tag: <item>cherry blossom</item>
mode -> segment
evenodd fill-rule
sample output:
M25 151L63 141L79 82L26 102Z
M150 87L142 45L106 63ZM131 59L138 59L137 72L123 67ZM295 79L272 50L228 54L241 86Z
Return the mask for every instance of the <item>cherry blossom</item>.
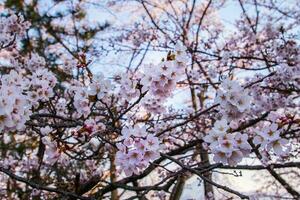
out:
M245 157L249 154L251 150L251 146L248 142L248 135L237 132L229 133L229 126L227 121L223 118L215 122L214 126L208 134L203 138L205 142L209 144L209 147L214 155L214 161L224 163L222 164L237 165Z
M272 195L276 198L300 199L297 189L299 142L299 118L300 65L298 28L299 15L295 8L300 6L298 2L284 4L267 0L262 2L238 1L235 6L239 14L232 19L218 13L223 9L231 8L232 1L148 1L59 1L25 1L19 4L5 0L0 6L0 119L1 152L0 171L0 199L145 199L186 199L184 190L189 186L188 180L201 179L199 185L193 183L193 188L203 192L203 199L267 198ZM231 177L243 176L251 170L259 170L255 175L266 186L244 193L241 188L231 187ZM99 11L101 22L94 14Z
M25 30L30 26L29 22L25 21L23 17L24 16L18 16L11 12L7 11L10 15L7 17L0 16L0 49L3 47L7 46L11 43L14 43L16 39L16 37L21 37L25 34ZM6 11L1 8L0 9L1 12L5 12Z
M288 146L288 140L284 138L281 137L281 132L283 131L278 128L278 124L274 123L273 123L269 125L264 127L265 128L261 131L257 131L258 135L254 137L254 143L257 145L261 145L261 148L263 148L268 151L269 151L272 149L273 149L275 154L280 155L285 154L288 149L287 144Z
M132 128L128 127L123 128L122 132L123 144L118 143L118 150L116 157L116 162L120 169L124 171L127 176L134 174L138 174L142 169L148 166L150 162L155 160L159 158L159 154L160 144L159 139L152 134L147 132L145 127L136 126Z

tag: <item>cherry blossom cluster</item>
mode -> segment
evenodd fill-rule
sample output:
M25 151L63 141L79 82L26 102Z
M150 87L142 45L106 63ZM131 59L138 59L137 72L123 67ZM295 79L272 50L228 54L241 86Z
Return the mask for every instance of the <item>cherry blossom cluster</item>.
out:
M18 54L12 54L9 59L10 65L17 69L26 69L31 71L36 70L40 70L44 68L46 68L46 63L44 58L40 56L36 53L32 53L32 54L25 56L21 56Z
M124 171L127 176L131 176L133 174L138 174L142 170L149 165L150 162L156 160L160 156L159 152L160 144L159 139L155 136L153 134L147 133L146 127L140 127L137 125L132 128L126 128L128 127L123 128L122 133L123 142L117 144L118 150L116 157L116 162L120 169Z
M275 122L270 123L272 124L266 124L262 130L256 130L257 134L254 138L253 142L257 145L260 145L260 148L264 150L269 152L272 150L274 151L275 155L280 156L286 155L289 153L290 147L288 144L289 143L287 139L281 137L281 133L283 132L283 129L279 128L277 123Z
M74 97L74 102L73 104L77 112L76 113L75 112L73 117L88 116L90 113L90 102L88 98L88 92L84 86L83 88L83 84L78 81L73 81L72 85L67 89L67 92Z
M223 118L223 119L219 120L214 123L214 126L210 132L203 138L205 142L209 144L209 148L214 155L213 160L218 163L223 163L224 165L228 164L232 166L236 165L241 162L243 158L249 155L252 148L248 142L248 134L243 134L239 132L229 133L230 127L228 124L227 120Z
M161 104L166 98L170 97L176 88L178 80L179 81L183 78L185 71L185 66L188 62L187 49L181 45L177 44L174 50L175 50L174 54L170 53L166 61L163 61L157 65L150 64L148 65L144 65L143 71L140 83L143 87L143 91L149 91L148 96L152 95L151 99L149 98L144 101L144 107L150 111L157 113L159 113L163 111Z
M1 130L5 128L21 130L21 129L25 128L25 124L31 114L31 106L38 106L39 102L44 102L49 100L54 94L53 89L57 82L56 78L51 72L46 69L39 69L30 75L19 73L12 69L9 74L2 75L0 88L1 98L0 111L1 109L0 118Z
M92 81L89 85L84 84L80 81L74 80L69 84L66 85L67 90L66 90L68 94L74 97L74 103L73 103L78 113L74 113L74 117L79 117L82 115L86 117L90 114L91 110L92 102L99 101L105 101L105 100L113 91L112 85L110 80L106 79L101 73L99 73L92 77ZM89 98L92 97L94 98Z
M55 164L59 164L63 166L68 166L71 162L68 156L64 153L63 149L70 148L70 145L74 145L80 143L84 144L82 146L78 146L76 150L79 152L81 151L87 155L91 155L93 153L89 149L95 152L97 151L100 144L100 142L97 138L92 135L92 132L100 129L98 125L91 125L92 123L90 119L84 126L80 127L72 128L68 129L62 138L63 139L67 138L68 142L67 144L57 142L55 139L55 134L54 129L48 126L41 128L40 131L42 135L42 141L46 148L45 151L45 158L44 162L51 166Z
M115 75L114 79L115 79L117 89L116 87L116 89L117 93L120 98L121 101L124 100L127 102L135 98L139 95L138 86L139 88L138 80L129 74L124 73L120 73L120 74Z
M30 114L30 106L27 101L26 97L23 93L23 89L27 87L26 83L16 71L12 71L8 74L1 76L0 95L0 132L4 129L13 130L21 130L25 128L25 123L29 118Z
M110 80L105 78L103 74L102 73L98 73L97 75L93 77L93 81L89 86L88 91L88 95L93 96L97 96L97 99L100 100L104 99L113 89L113 86Z
M159 97L153 96L146 96L143 100L143 105L146 109L148 111L155 114L159 114L165 112L165 109L166 111L164 104L163 106L164 101L165 100Z
M300 61L297 65L293 66L288 66L284 64L276 69L273 73L274 75L264 79L263 83L260 85L254 85L252 88L252 95L256 103L255 103L254 107L258 112L265 109L269 110L279 108L283 106L289 106L293 107L297 106L297 102L293 100L297 95L297 93L300 87ZM255 79L254 77L252 81L263 78L265 76L262 74L257 74Z
M0 14L0 49L3 47L9 46L10 44L14 43L17 37L22 36L23 36L26 30L27 29L28 29L30 25L28 22L24 21L23 16L16 16L18 15L11 13L7 13L10 15L6 16L1 16ZM6 13L5 12L4 10L0 8L0 12Z
M54 96L54 91L53 89L57 83L57 79L53 73L46 69L38 69L29 77L30 83L29 91L27 92L27 96L29 96L30 103L34 106L38 106L39 102L45 102L49 100L50 98Z
M183 72L179 68L178 70L177 64L176 62L172 60L167 60L169 61L164 61L157 65L145 65L144 70L144 76L142 80L141 79L141 84L146 88L150 90L151 94L164 98L169 97L172 93L176 86L176 80L180 79L181 76Z
M45 163L51 165L55 164L58 160L58 159L62 160L66 162L70 161L69 160L59 149L56 141L52 140L50 136L46 136L42 138L42 141L46 148L45 153ZM61 159L63 155L64 156L66 157L63 159ZM65 165L66 167L68 163L65 163Z
M216 103L220 104L221 108L220 110L223 116L228 120L235 120L241 118L246 111L246 110L250 108L251 102L251 97L249 94L248 90L243 88L239 83L238 81L227 79L225 79L221 84L219 90L217 91L217 95L215 101Z

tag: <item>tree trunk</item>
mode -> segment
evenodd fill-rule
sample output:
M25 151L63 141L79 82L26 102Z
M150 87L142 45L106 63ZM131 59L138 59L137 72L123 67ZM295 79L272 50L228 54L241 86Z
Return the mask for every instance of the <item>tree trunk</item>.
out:
M110 155L109 154L110 162L110 179L111 183L117 182L116 181L116 173L115 156L116 152L113 148L112 151ZM118 192L117 189L116 189L111 192L111 200L119 200Z

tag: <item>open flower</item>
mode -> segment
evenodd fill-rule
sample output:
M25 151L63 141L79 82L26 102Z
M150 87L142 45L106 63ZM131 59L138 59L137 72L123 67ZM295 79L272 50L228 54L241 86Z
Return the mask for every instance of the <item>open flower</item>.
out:
M279 156L284 154L287 152L284 150L287 144L288 144L288 140L287 139L279 138L275 140L274 140L266 146L269 151L272 147L274 152L274 153Z
M145 146L148 150L152 150L154 151L158 149L159 149L159 142L158 138L153 135L154 134L149 134L146 139L145 142Z
M221 163L225 165L228 163L227 158L227 156L231 155L229 154L231 153L227 154L229 153L223 151L220 149L213 149L212 152L214 155L213 160L217 163Z
M238 132L239 133L236 133L234 138L236 142L237 147L238 147L245 150L249 150L251 149L251 145L248 142L248 135L246 134L242 134Z
M213 130L219 133L223 133L227 131L229 127L228 124L227 120L223 118L223 119L216 121L214 125Z
M269 126L267 126L262 130L261 135L265 140L270 141L277 140L280 136L280 131L278 129L278 125L275 123L273 123Z
M228 159L228 163L230 166L234 166L238 164L238 163L242 161L243 157L244 156L242 152L238 150L233 150L231 153L231 154Z
M221 137L226 133L221 133L217 132L213 129L202 139L207 143L209 143L211 147L214 147L218 145L219 144L218 140L220 136Z

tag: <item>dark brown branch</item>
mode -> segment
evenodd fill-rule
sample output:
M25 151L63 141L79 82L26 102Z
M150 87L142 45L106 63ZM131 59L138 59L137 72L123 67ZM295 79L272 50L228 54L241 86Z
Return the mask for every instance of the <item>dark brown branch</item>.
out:
M238 196L242 199L249 199L249 197L234 190L229 188L229 187L221 185L217 183L216 183L202 175L200 171L197 170L183 164L181 162L170 156L165 154L160 154L164 157L167 158L172 161L179 165L181 167L197 175L205 181L212 185L216 187L224 190L230 193L234 194Z
M300 194L294 189L293 189L291 185L286 182L287 181L283 179L271 166L267 166L266 168L271 175L289 192L295 199L299 199L300 198ZM259 160L263 159L262 158L262 156L259 151L255 146L253 142L250 139L249 142L251 146L254 150L254 152Z
M16 175L9 170L4 168L5 167L0 167L0 171L6 174L7 175L11 178L17 181L24 183L33 188L35 188L39 190L44 190L50 192L56 193L67 197L71 197L76 199L85 200L92 200L93 198L86 197L80 196L70 192L61 190L55 188L44 186L40 184L38 184L22 177Z
M273 169L286 168L290 168L295 167L300 168L300 162L290 162L288 163L278 164L276 163L267 165L269 166L257 165L246 165L228 166L221 166L217 168L220 168L226 169L243 170L267 170L268 167Z

